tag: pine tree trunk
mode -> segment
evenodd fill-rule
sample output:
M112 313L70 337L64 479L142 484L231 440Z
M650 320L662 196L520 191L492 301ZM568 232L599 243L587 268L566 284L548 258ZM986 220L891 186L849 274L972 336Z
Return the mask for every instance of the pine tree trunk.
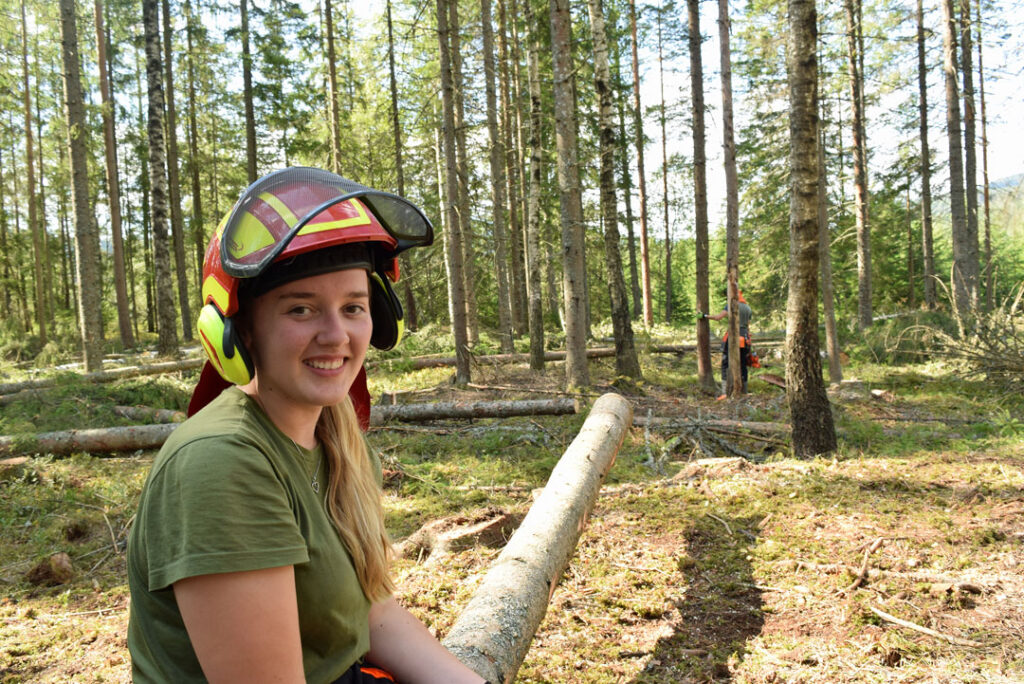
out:
M45 228L39 218L35 187L34 150L35 143L32 128L31 92L29 86L28 55L25 2L21 1L22 69L24 96L24 108L26 151L25 155L28 197L28 227L32 237L33 251L35 302L35 314L36 324L39 330L39 340L41 345L46 345L48 341L45 288L47 282L44 278L44 240L43 235ZM77 44L73 48L77 55Z
M699 18L699 0L687 0L688 34L688 44L690 55L691 96L693 124L693 167L694 189L696 285L697 308L701 312L709 312L709 248L704 107L703 74L701 47L702 40ZM710 326L707 319L701 317L697 322L697 356L698 380L702 388L714 392L715 384L710 352Z
M193 43L194 26L190 0L185 0L184 4L188 58L188 63L189 133L188 137L189 151L189 164L191 184L193 228L192 232L196 261L196 281L202 291L202 273L205 249L205 231L200 178L198 146L197 103L195 85L195 54Z
M324 15L327 50L328 93L331 142L331 156L332 172L340 174L342 154L340 141L341 131L339 107L340 108L337 76L336 57L332 0L324 0Z
M470 383L470 359L466 323L465 284L462 259L462 247L459 239L457 198L458 194L458 185L455 143L455 122L454 91L450 53L450 42L447 4L458 0L437 0L437 26L439 41L439 59L443 113L442 117L443 143L445 162L445 206L446 232L445 247L448 270L449 308L457 361L455 382L458 386Z
M98 370L102 367L103 342L101 330L101 308L100 251L98 231L90 216L87 158L86 123L81 83L79 54L74 0L60 0L61 35L65 90L64 94L71 173L72 196L76 238L76 278L78 290L78 306L85 368L88 372Z
M822 311L825 319L826 345L829 362L830 382L836 384L842 382L842 366L840 358L840 348L836 323L835 312L831 254L831 246L828 216L828 197L827 174L824 151L824 117L819 118L818 153L818 173L819 179L818 198L818 246L821 280L822 302Z
M143 6L148 94L148 118L149 170L151 201L151 223L153 235L153 257L155 281L155 291L159 353L166 356L176 355L178 351L178 340L176 330L176 314L172 294L173 290L168 239L167 179L165 173L166 160L163 133L163 101L158 9L156 5L157 0L143 0Z
M643 316L644 326L649 329L653 324L653 310L650 277L650 265L647 223L648 218L644 158L644 136L640 94L638 48L637 23L635 0L629 0L630 13L633 87L633 112L637 158L637 183L640 207L641 284L643 297Z
M855 205L856 213L858 272L858 325L861 330L871 326L873 320L871 282L870 233L868 214L868 194L866 160L866 141L864 137L863 86L863 74L860 69L859 30L858 16L861 0L844 0L846 19L848 51L848 68L851 91Z
M398 107L398 96L395 59L391 0L387 0L386 7L386 18L388 33L388 53L391 106L392 133L394 140L396 179L397 195L405 196L405 190L402 135ZM413 331L418 329L418 313L410 282L412 273L411 261L407 253L400 256L403 277L404 313L405 323L408 330Z
M978 62L979 88L981 122L984 223L984 259L983 274L985 281L985 311L992 311L994 307L994 275L992 258L990 197L990 187L988 171L988 150L987 127L983 61L981 4L980 0L976 0L976 15Z
M667 150L666 105L664 90L664 65L662 23L662 10L659 8L657 22L660 101L659 121L661 129L662 152L663 210L665 245L665 322L671 324L673 314L673 301L672 250L673 244L670 229L670 203L668 179L669 172Z
M0 280L0 287L3 293L3 315L5 320L14 316L12 297L13 284L11 274L11 254L8 242L8 211L0 211L0 260L2 260L2 280ZM4 178L3 153L2 145L0 145L0 207L7 206L5 199L6 182Z
M519 208L524 205L523 194L528 192L525 183L520 182L519 150L514 143L513 130L521 137L522 122L518 120L519 111L518 90L516 86L517 98L513 104L510 82L513 70L518 74L518 64L515 70L509 67L508 33L509 27L506 15L505 0L498 0L499 26L497 37L499 67L498 72L500 104L500 126L505 155L503 162L506 187L509 222L508 238L510 262L507 279L510 285L510 302L513 330L517 336L529 332L528 282L525 261L525 224L529 219ZM515 52L518 56L518 35L513 35L512 39ZM515 33L514 16L511 28Z
M108 66L102 4L101 0L95 0L94 6L98 59L99 81L104 132L106 179L112 238L114 283L119 332L122 345L125 349L135 347L135 340L131 324L125 268L125 261L121 220L119 182L118 178L113 106L110 95L110 88L107 76Z
M727 348L729 375L726 393L738 398L742 392L742 370L738 343L739 339L738 289L739 271L739 242L738 185L734 136L731 73L730 26L728 0L719 0L719 30L722 98L723 160L726 182L727 288L729 319Z
M460 241L462 251L467 333L469 344L474 347L479 341L479 326L478 307L476 299L476 275L475 252L469 193L469 165L465 113L465 85L462 70L461 39L461 29L458 11L458 0L450 0L448 5L449 13L449 36L451 47L450 55L454 93L454 104L458 193L457 197Z
M814 0L788 0L789 23L788 77L790 96L790 153L791 177L789 290L787 302L786 384L791 416L793 449L796 457L807 458L835 450L837 445L833 419L822 375L817 327L819 250L819 174L817 80L817 20Z
M589 387L589 371L585 354L586 336L586 307L583 215L577 151L577 126L574 95L575 79L571 48L571 31L572 23L568 0L550 0L550 26L553 57L556 145L561 214L561 244L563 260L563 297L565 304L566 358L566 382L568 388L580 390Z
M530 344L530 367L534 370L544 370L544 328L542 298L543 294L540 243L540 198L542 179L541 123L542 119L542 107L539 77L539 31L530 0L526 0L525 16L528 29L527 43L528 59L528 74L530 102L530 169L528 223L526 229L526 251L528 304Z
M496 108L494 43L491 19L491 0L481 0L481 16L488 132L490 144L489 154L492 192L492 226L495 249L495 278L497 286L497 301L500 344L503 352L511 352L513 348L513 327L507 267L508 259L507 239L504 214L506 205L505 151L503 140L499 132Z
M252 86L252 61L248 21L248 0L240 0L240 8L243 78L243 95L245 116L246 154L246 161L247 177L250 184L257 180L257 151Z
M967 261L969 268L970 295L972 306L976 307L979 303L980 274L979 255L978 196L976 152L976 124L973 65L973 43L971 33L971 13L970 0L960 0L961 70L964 106L963 113L965 191L966 199L966 222L968 246Z
M919 108L919 134L921 151L920 162L921 186L921 211L924 293L925 304L928 309L936 309L936 291L932 229L931 186L931 170L928 129L927 72L925 56L925 37L923 7L923 0L917 0L917 44L918 66Z
M954 303L961 316L969 311L973 297L974 288L971 279L969 234L967 230L963 170L963 160L958 80L956 30L953 0L942 0L945 86L947 111L947 132L949 152L950 201L953 260L952 286Z
M183 334L182 339L189 343L193 338L192 330L193 326L189 293L183 222L181 206L178 154L177 129L171 45L172 26L170 17L169 0L162 0L164 58L166 74L166 120L167 142L167 164L171 227L175 260L175 271L178 290L178 303L180 310Z
M634 344L634 338L630 320L628 298L623 273L619 242L615 172L616 141L612 83L608 59L607 39L604 18L600 0L588 0L594 55L595 89L599 98L600 154L600 197L604 227L605 259L611 305L611 311L616 351L616 375L640 380L642 375Z

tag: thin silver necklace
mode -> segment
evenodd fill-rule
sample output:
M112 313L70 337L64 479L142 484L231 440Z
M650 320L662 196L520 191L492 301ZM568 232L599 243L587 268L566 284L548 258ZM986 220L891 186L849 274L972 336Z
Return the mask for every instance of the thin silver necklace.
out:
M315 493L320 493L320 484L318 480L319 472L322 465L323 456L320 452L317 464L311 480L311 487ZM258 395L250 395L260 407L269 420L269 414ZM296 450L301 460L303 459L304 455L302 450L294 439L289 438Z
M318 477L323 458L322 459L322 454L318 453L317 466L312 478L311 482L311 486L315 493L320 493L320 485L318 479Z

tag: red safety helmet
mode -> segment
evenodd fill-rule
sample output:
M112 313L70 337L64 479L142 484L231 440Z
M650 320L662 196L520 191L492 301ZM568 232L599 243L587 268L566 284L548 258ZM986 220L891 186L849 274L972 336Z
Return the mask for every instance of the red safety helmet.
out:
M197 322L200 339L213 367L227 384L247 384L255 370L232 320L239 308L239 292L244 286L255 296L290 281L346 268L360 267L368 270L371 284L371 313L374 325L371 345L388 350L400 341L403 330L402 307L390 284L399 278L397 255L408 248L432 244L433 226L420 209L397 195L374 190L324 170L302 167L291 167L266 175L248 187L218 226L205 254L202 290L204 305ZM205 405L214 395L204 400L199 396L210 373L205 371L193 399Z

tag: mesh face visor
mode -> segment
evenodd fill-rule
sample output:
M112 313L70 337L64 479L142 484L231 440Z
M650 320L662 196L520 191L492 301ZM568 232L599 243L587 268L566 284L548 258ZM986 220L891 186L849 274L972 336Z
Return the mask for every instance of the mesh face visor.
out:
M384 241L384 237L368 215L367 211L394 241L393 254L397 254L412 247L430 245L433 240L433 226L420 209L402 197L372 189L323 170L304 167L291 167L267 175L246 189L224 224L220 252L223 269L228 275L238 278L251 278L260 274L285 251L297 236L307 236L313 241L323 238L324 244L341 242ZM344 239L337 239L337 231L345 231Z

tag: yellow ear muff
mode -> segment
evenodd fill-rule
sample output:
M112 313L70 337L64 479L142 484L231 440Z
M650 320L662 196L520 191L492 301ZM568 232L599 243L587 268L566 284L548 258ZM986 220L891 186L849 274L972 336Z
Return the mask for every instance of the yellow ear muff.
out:
M404 333L404 323L402 307L393 289L387 276L373 271L370 275L371 293L370 305L373 324L373 332L371 338L371 344L375 347L382 350L389 350L398 344Z
M251 359L236 330L233 319L224 317L213 304L207 304L201 310L197 324L198 333L202 344L213 365L226 381L239 385L246 385L252 380L255 371Z

